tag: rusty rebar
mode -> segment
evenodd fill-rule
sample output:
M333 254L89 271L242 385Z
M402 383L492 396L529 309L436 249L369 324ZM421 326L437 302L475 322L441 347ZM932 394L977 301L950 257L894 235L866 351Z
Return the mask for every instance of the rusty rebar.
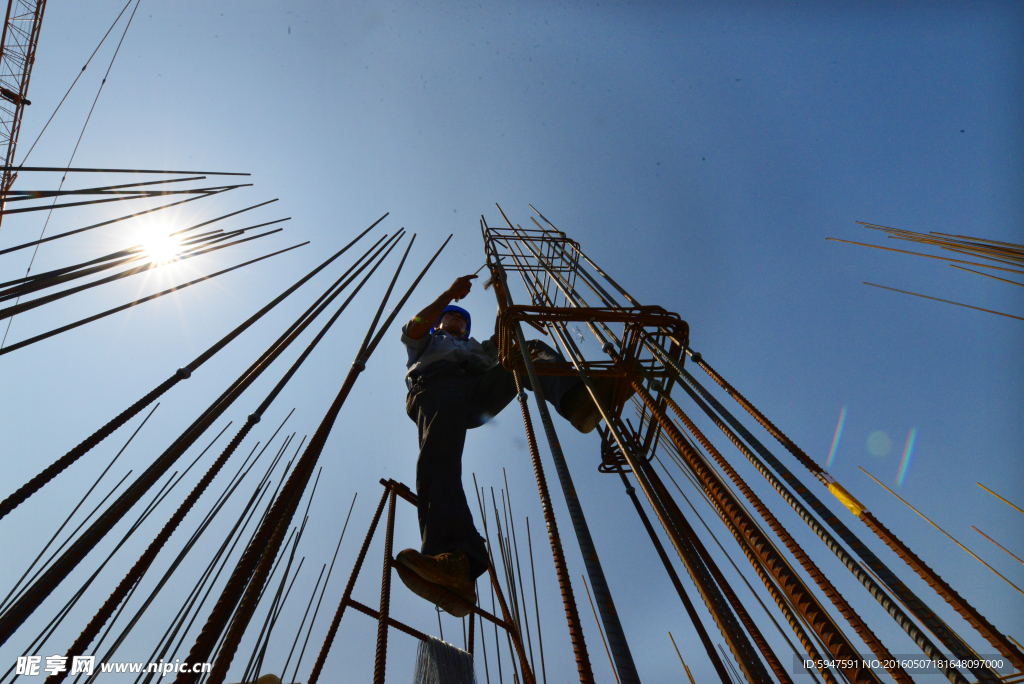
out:
M1024 654L1014 645L905 544L889 530L867 509L862 509L858 517L951 606L994 647L1020 670L1024 670ZM745 409L803 465L827 486L836 482L828 474L707 363L700 354L687 348L687 353L704 371Z
M493 563L488 563L488 569L497 599L502 612L502 617L505 623L506 633L515 647L524 680L523 684L536 684L536 680L530 668L526 652L520 635L514 624L512 616L504 596L501 591Z
M388 517L386 528L383 567L378 624L376 649L373 680L374 684L384 684L386 672L387 642L388 642L391 579L392 569L392 558L396 501L395 489L391 488L389 499Z
M228 615L238 606L236 618L229 628L219 655L210 674L209 684L221 684L249 619L255 607L260 589L266 580L271 558L276 555L283 537L282 525L288 524L343 405L379 339L388 328L401 307L443 249L447 242L436 252L390 315L380 327L378 336L370 341L415 239L415 234L398 266L343 384L281 493L254 539L252 547L243 555L189 655L191 662L206 661L217 639L227 624ZM176 681L180 684L195 682L197 678L191 673L180 673Z
M257 423L284 386L290 379L376 269L388 255L390 248L372 268L369 273L306 348L256 410L248 416L247 421L204 475L108 598L74 643L68 653L69 658L82 654L131 589L149 568L160 551L239 445ZM385 242L365 263L340 285L336 282L327 290L331 294L309 315L290 334L265 360L265 364L272 363L287 347L352 281L383 252L389 243ZM52 676L50 684L54 684L66 676L66 671ZM392 241L391 248L398 242ZM346 277L347 271L339 281Z
M183 367L149 393L136 402L30 480L0 503L0 520L19 505L130 419L183 379L187 379L207 361L276 306L344 253L388 215L386 213L341 249L331 256L214 344L188 364Z
M910 677L899 665L879 639L786 529L750 488L743 479L722 456L691 420L670 397L664 399L676 415L743 494L795 557L837 609L851 625L855 631L881 661L893 667L885 667L895 679L902 684L912 684Z
M53 241L72 235L133 218L201 199L228 191L224 190L206 195L196 196L123 216L98 223L31 241L0 250L1 255Z
M849 555L795 498L794 492L846 543L896 596L956 657L966 661L976 660L975 654L965 642L943 622L850 530L689 373L655 346L647 344L677 375L682 387L696 403L815 532L829 548L926 654L936 659L936 666L953 681L964 681L961 675L948 665L949 660L899 608L881 588ZM971 671L982 681L991 681L995 675L988 669L976 668ZM766 462L794 491L788 490L765 466ZM761 458L759 459L739 438L748 442Z
M1020 563L1024 565L1024 560L1023 560L1007 549L998 542L975 526L972 525L972 529L973 529L995 545Z
M639 684L639 680L630 650L626 639L584 514L573 484L572 479L546 404L538 376L532 360L526 352L526 344L521 325L516 321L512 327L534 395L543 428L549 444L559 482L563 492L590 581L595 593L619 676L627 684ZM505 300L498 304L503 309L512 304L504 268L496 262L497 255L492 255L488 247L494 277L502 282Z
M779 609L812 660L821 661L822 659L811 637L804 629L800 618L793 611L788 600L764 569L758 558L749 551L744 544L740 549L755 566L755 572L765 585L767 591ZM782 629L768 611L768 607L763 603L715 534L711 530L707 523L689 500L662 461L656 456L654 456L681 495L743 581L768 616L776 626L784 640L789 644L795 655L800 656L799 652L784 634ZM692 476L680 464L680 468L691 483L718 514L719 510ZM834 679L828 680L834 683Z
M514 377L528 441L533 467L537 483L560 591L566 616L570 638L577 666L578 673L582 684L593 684L594 680L578 610L575 600L565 557L541 459L521 377L519 371L514 371Z
M322 600L332 573L337 554L344 536L358 492L354 496L348 513L330 566L327 571L327 576L324 581L318 600L308 627L306 636L296 662L292 677L289 680L286 675L287 667L290 661L291 653L282 670L282 675L285 681L292 682L296 681L297 673L301 664L310 636L318 614Z
M724 683L728 683L729 677L709 635L700 618L692 601L686 592L675 569L672 564L646 513L643 509L633 487L629 483L623 470L620 465L617 469L626 491L644 527L676 591L679 596L704 648L716 671Z
M663 504L667 506L673 520L687 538L701 560L705 565L752 641L778 680L783 683L793 684L791 678L762 633L738 597L701 540L675 503L666 487L649 463L643 462L641 466Z
M352 592L383 510L391 492L391 488L389 484L383 493L363 543L357 556L356 562L340 601L320 652L309 677L308 684L317 684L319 678L346 608L349 604Z
M803 616L822 640L831 656L849 666L843 668L844 673L856 684L863 682L880 682L872 671L859 666L860 660L856 650L800 578L786 567L781 557L770 547L755 523L740 507L724 484L691 447L676 427L660 409L639 380L635 376L630 379L633 389L656 418L666 434L679 450L688 466L712 499L719 504L725 522L737 539L747 543L760 558Z
M670 500L663 502L654 490L642 464L621 434L609 412L590 385L589 378L577 362L578 354L565 338L563 328L553 327L554 334L566 348L582 380L587 385L605 420L609 427L610 433L618 444L655 512L699 591L704 602L733 653L742 665L745 675L750 681L765 682L770 681L768 675L742 630L714 579L698 553L683 531L688 525L675 507L680 521L673 520L671 508L675 504ZM723 667L719 674L725 682L730 679L727 671Z

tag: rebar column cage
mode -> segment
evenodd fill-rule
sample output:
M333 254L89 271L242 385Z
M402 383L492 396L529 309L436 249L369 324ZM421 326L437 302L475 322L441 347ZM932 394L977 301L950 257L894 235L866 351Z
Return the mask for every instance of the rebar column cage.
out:
M519 273L532 299L532 306L519 305L508 307L503 311L498 333L500 359L506 368L512 370L517 354L514 335L510 332L515 321L525 322L547 335L546 324L584 323L605 343L614 340L620 348L623 363L633 372L639 371L649 382L663 382L671 377L660 362L646 348L647 344L654 344L667 351L678 364L686 362L682 352L689 342L689 326L680 316L659 306L641 306L626 295L630 302L628 306L621 306L600 282L603 278L614 287L614 283L583 254L578 244L557 230L512 228L504 229L491 226L482 218L488 261L510 273ZM625 373L615 369L613 361L604 358L583 361L588 375L623 377ZM569 362L545 364L536 371L544 375L577 375L580 371ZM580 291L578 284L586 285L602 306L591 306ZM610 325L622 325L621 332L615 333ZM585 269L589 263L601 278Z
M608 473L629 466L685 564L688 542L672 522L675 507L667 491L657 492L655 478L647 461L664 429L675 446L686 447L686 440L667 416L673 380L678 378L688 345L688 325L677 315L657 306L643 306L582 252L580 246L538 212L546 227L531 216L535 229L513 224L498 206L507 227L490 226L480 217L486 255L495 282L508 282L508 273L518 273L531 299L531 306L516 305L507 294L499 296L500 308L497 336L500 360L506 368L518 370L523 358L516 346L518 324L524 322L550 336L568 361L536 365L537 373L579 376L599 407L607 428L603 436L602 469ZM718 513L742 546L758 550L748 558L757 567L771 569L763 578L767 587L781 581L788 599L800 607L799 612L824 642L830 655L854 655L854 648L841 629L815 600L809 588L765 544L765 531L743 511L700 456L691 450L693 474L703 477L701 485L716 502ZM700 591L748 682L768 681L769 676L732 611L718 597L716 583L708 580ZM875 653L887 655L887 651L808 558L804 557L814 579ZM635 392L640 423L634 427L622 414L624 406ZM570 332L573 323L585 325L596 339L601 352L584 353L585 337L578 325ZM850 667L846 675L856 682L878 682L871 670ZM759 643L763 655L780 675L779 661L764 642ZM766 521L776 532L784 532L773 519ZM905 673L896 669L897 681L904 681ZM790 551L803 553L792 541Z
M363 543L364 553L360 553L352 572L345 593L340 601L337 613L310 682L316 681L344 611L349 607L378 621L378 637L375 657L374 684L382 684L385 680L388 629L392 628L426 642L431 639L428 635L390 616L390 573L392 569L401 574L411 572L395 561L393 555L393 536L397 497L417 506L417 496L405 484L389 479L381 479L379 483L386 489ZM365 552L375 534L385 502L389 505L385 536L384 569L381 591L380 608L376 610L352 598L351 592L362 568ZM471 606L468 630L468 652L472 658L474 652L475 616L493 623L507 632L518 658L523 684L536 684L536 679L529 665L528 657L521 638L510 615L507 603L493 567L489 566L488 570L495 595L502 609L503 620L475 605ZM450 593L448 598L454 602L465 604L456 594ZM444 587L437 587L441 593L445 593Z
M683 352L689 345L689 325L680 316L659 306L641 306L582 252L579 244L554 227L544 228L534 220L535 228L490 226L480 217L489 261L510 273L519 273L530 294L533 306L512 305L504 311L498 327L499 356L504 367L523 371L513 331L515 321L526 323L548 336L554 333L549 326L560 326L567 331L571 323L583 323L597 337L602 346L615 342L623 365L630 370L626 374L604 353L601 358L586 359L580 354L578 363L545 363L535 368L539 375L578 375L581 366L589 377L617 378L608 409L619 418L630 392L628 376L637 374L653 394L670 393L676 376L650 349L655 348L666 354L682 369L687 358ZM660 424L650 419L644 406L640 411L641 426L635 428L634 437L645 453L652 452L660 437ZM612 440L603 439L600 472L614 474L619 466L630 473L628 464ZM630 303L622 306L608 289L614 289ZM594 297L602 306L589 306L586 297ZM572 344L571 336L562 340Z

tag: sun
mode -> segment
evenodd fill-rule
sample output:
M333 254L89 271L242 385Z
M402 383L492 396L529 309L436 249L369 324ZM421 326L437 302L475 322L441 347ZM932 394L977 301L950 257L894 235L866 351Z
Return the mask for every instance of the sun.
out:
M145 254L155 263L164 263L176 260L181 246L179 240L169 235L158 235L147 237L142 243L142 247Z

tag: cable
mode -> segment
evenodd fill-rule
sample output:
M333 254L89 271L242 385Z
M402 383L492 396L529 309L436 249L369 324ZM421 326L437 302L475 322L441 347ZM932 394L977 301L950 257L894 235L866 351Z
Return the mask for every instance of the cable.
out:
M18 167L23 167L26 162L45 131L67 98L90 63L92 59L96 54L131 3L131 0L129 0L126 4L92 53L55 109Z

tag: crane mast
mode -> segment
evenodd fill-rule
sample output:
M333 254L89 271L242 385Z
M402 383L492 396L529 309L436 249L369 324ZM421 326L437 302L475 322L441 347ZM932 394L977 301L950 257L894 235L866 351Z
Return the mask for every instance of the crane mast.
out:
M27 98L28 88L44 11L47 0L8 0L5 19L0 40L0 146L4 151L3 177L0 181L0 209L5 203L7 194L17 176L14 166L14 157L25 105L32 104Z

